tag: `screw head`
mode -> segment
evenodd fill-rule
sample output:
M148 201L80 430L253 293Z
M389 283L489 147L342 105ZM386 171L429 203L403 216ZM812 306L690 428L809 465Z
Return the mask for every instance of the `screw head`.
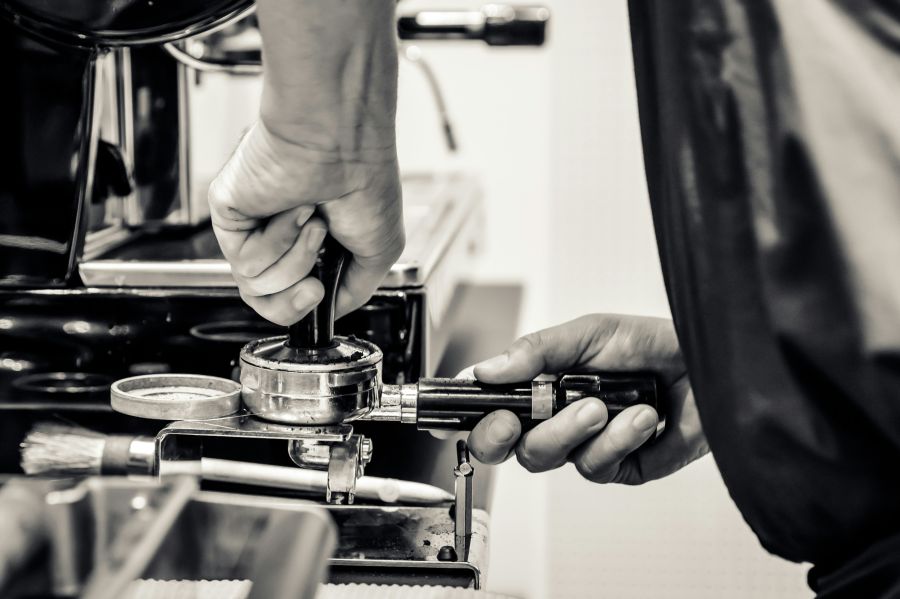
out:
M449 545L445 545L440 548L438 552L437 557L438 561L449 562L456 562L458 558L455 548Z

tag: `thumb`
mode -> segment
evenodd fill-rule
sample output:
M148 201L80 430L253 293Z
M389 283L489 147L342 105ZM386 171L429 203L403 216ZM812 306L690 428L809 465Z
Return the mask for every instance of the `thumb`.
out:
M554 374L578 365L582 360L586 344L583 323L577 320L525 335L517 340L502 354L475 366L475 375L480 381L492 384L501 384L530 380L543 373Z

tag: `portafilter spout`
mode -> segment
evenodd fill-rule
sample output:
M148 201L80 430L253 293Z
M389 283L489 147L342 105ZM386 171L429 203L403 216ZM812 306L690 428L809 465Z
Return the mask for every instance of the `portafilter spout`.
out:
M311 274L322 282L325 293L321 302L301 320L290 327L287 335L267 338L249 343L242 349L240 357L241 367L242 400L251 413L264 419L294 425L330 425L350 421L366 414L377 407L380 393L382 352L374 344L352 337L333 336L336 296L347 251L329 234L323 243Z

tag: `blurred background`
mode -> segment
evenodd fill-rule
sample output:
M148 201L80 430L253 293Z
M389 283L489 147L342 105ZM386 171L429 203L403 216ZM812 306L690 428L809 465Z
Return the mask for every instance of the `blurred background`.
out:
M419 45L440 79L460 147L456 157L446 152L431 99L418 71L403 63L398 124L401 167L412 170L464 166L479 171L484 187L488 230L472 283L523 285L520 334L592 312L615 312L670 316L658 261L643 171L626 1L547 0L552 13L548 42L543 48L501 49L468 44ZM812 596L805 583L806 567L778 559L764 552L730 499L710 456L667 479L638 488L590 485L569 466L545 475L531 475L513 461L499 468L493 500L491 554L487 588L535 599L546 597L752 597L791 598ZM438 1L408 0L403 8L446 7Z

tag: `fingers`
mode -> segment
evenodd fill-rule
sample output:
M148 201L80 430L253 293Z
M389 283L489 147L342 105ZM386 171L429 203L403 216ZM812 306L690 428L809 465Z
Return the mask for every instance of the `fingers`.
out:
M563 370L579 363L584 352L585 340L585 329L578 325L578 321L572 321L567 323L525 335L514 342L504 354L476 365L475 373L479 380L494 384L517 382L529 380L542 373Z
M304 226L314 212L315 206L300 206L275 215L248 235L234 256L232 264L237 273L248 278L256 277L275 264L293 247L299 246L296 242L303 228L309 234L309 228ZM319 242L313 250L318 250ZM319 228L325 231L324 225Z
M366 303L381 283L393 264L395 259L378 262L370 261L367 265L354 255L344 266L336 301L335 316L339 317L351 312Z
M709 450L689 381L686 376L674 383L668 391L668 410L666 431L651 445L642 446L640 450L622 461L619 472L616 476L616 482L627 484L639 484L646 481L662 478L682 468L706 454Z
M521 425L517 416L511 412L504 410L499 410L489 414L474 427L468 438L469 451L481 462L487 464L497 464L506 460L511 454L521 434Z
M597 398L584 398L565 408L552 418L540 424L523 436L516 449L517 459L522 466L533 473L548 471L559 467L566 463L570 453L580 445L594 436L606 425L608 417L606 406Z
M323 221L317 218L311 218L302 228L290 248L271 265L255 276L249 277L233 271L233 276L243 294L253 296L261 296L270 295L283 291L306 277L310 272L316 260L318 252L327 233L326 227Z
M281 292L264 296L254 296L241 293L242 299L253 309L264 318L276 324L283 326L289 326L297 322L318 304L324 295L324 288L317 278L307 277Z
M372 255L360 252L354 254L344 267L336 302L336 317L342 316L358 308L367 302L401 254L405 245L405 233L402 226L395 226L400 223L399 216L397 221L385 224L383 228L385 235L391 238L390 242L381 247ZM353 248L353 244L346 243L345 247ZM343 239L336 235L337 240L343 243ZM336 222L332 216L332 223Z
M602 314L585 316L563 324L526 335L514 342L506 352L476 366L475 374L481 381L497 384L530 380L539 374L578 370L617 372L649 370L658 373L667 384L683 376L685 369L672 322L656 318Z
M210 210L214 231L243 298L264 317L280 324L290 324L302 317L321 297L321 285L300 282L308 275L327 229L354 256L346 263L337 298L336 315L340 316L364 304L372 295L402 251L405 242L403 229L401 191L395 150L386 151L383 162L349 161L340 156L321 152L273 134L259 121L248 132L209 189ZM317 210L324 221L313 216Z
M594 438L572 453L571 459L579 473L585 478L598 483L617 482L622 462L645 443L655 432L658 421L656 412L648 406L632 406L622 412L610 422L606 429Z

